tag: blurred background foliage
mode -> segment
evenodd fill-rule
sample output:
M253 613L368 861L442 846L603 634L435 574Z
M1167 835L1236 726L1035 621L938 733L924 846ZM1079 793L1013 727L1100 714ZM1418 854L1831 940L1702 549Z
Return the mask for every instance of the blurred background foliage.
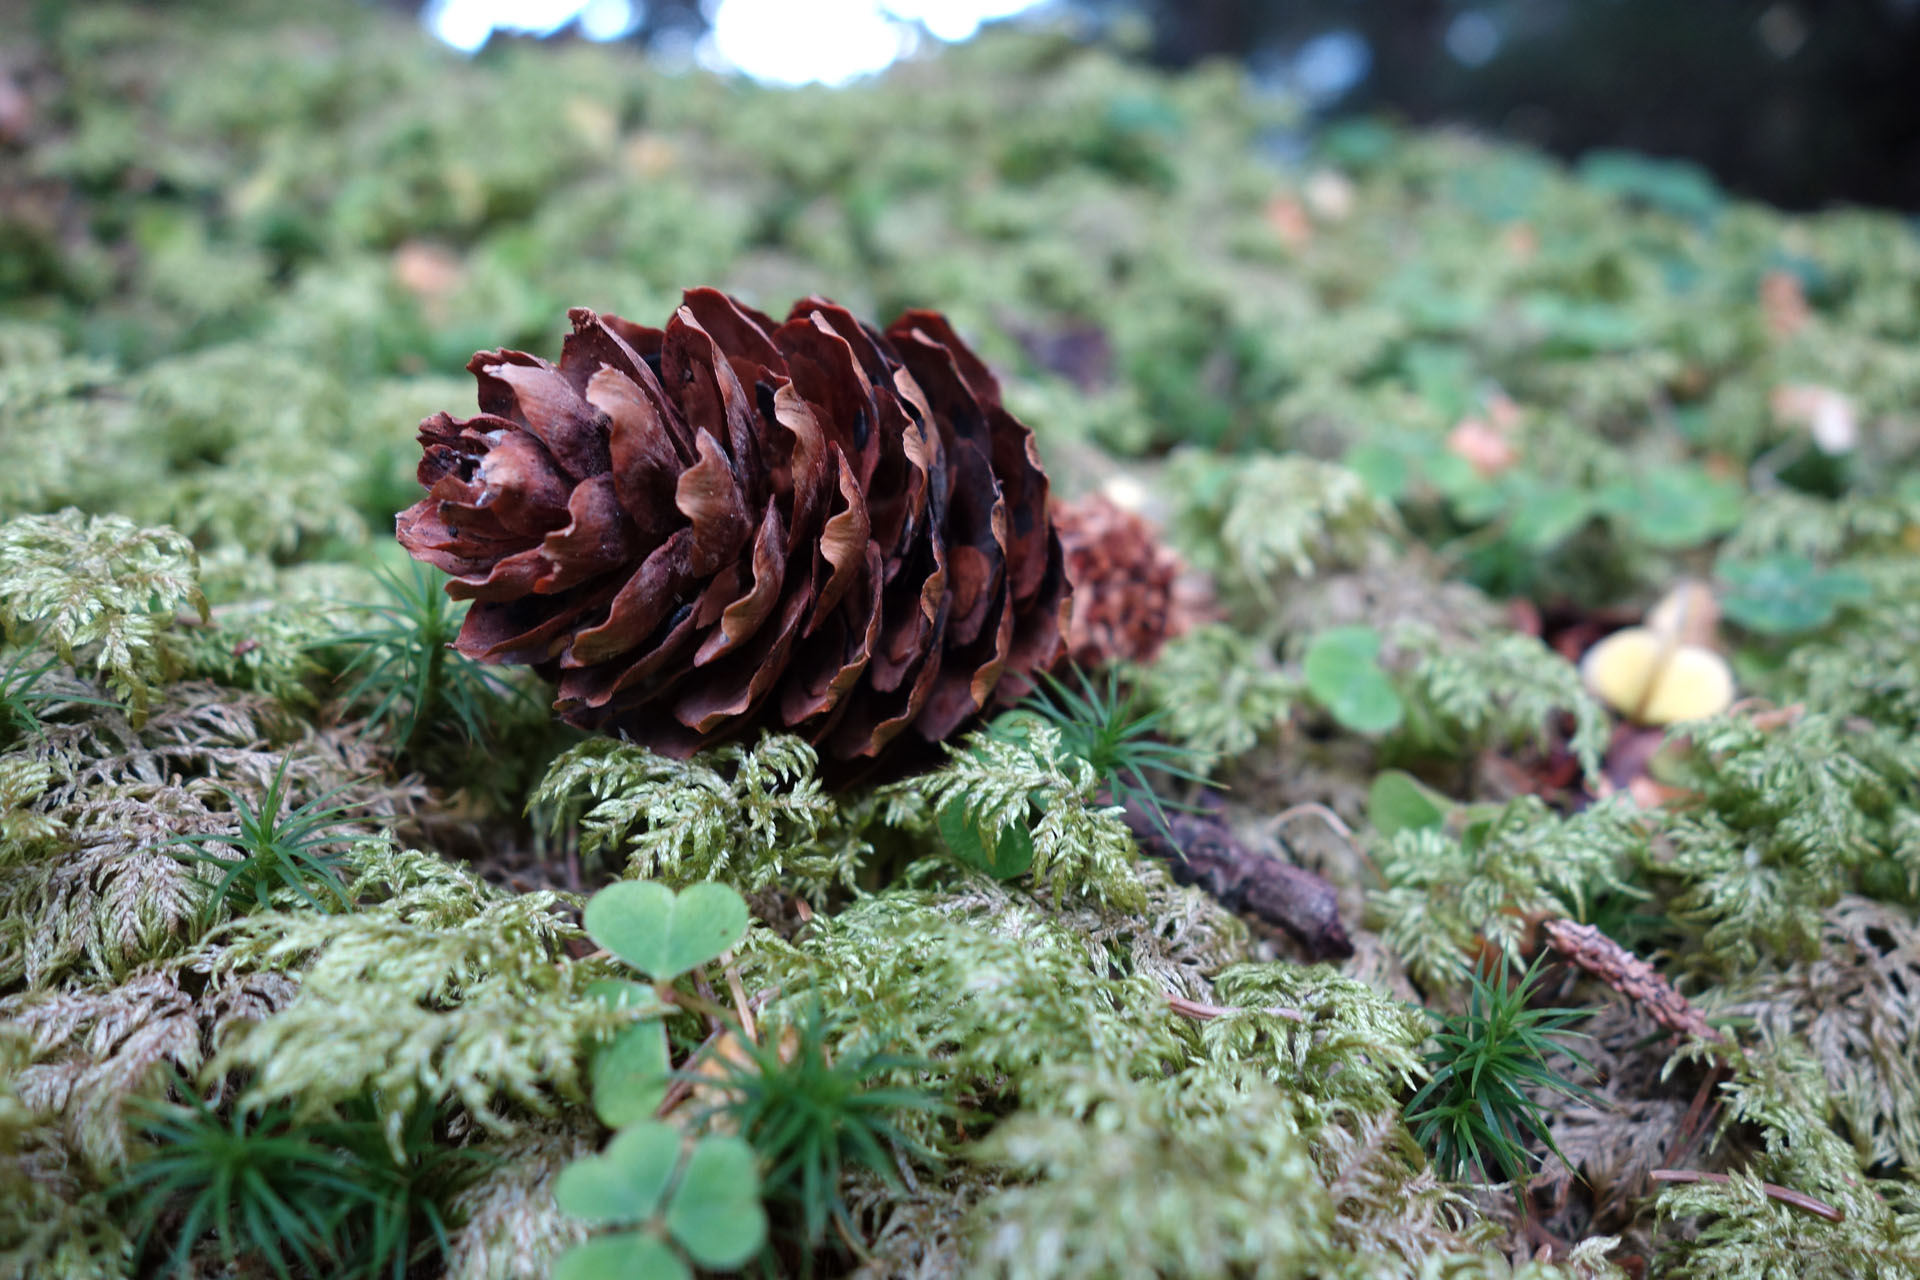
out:
M1699 169L1615 151L1589 153L1576 167L1455 132L1407 132L1365 117L1310 130L1299 95L1271 94L1225 62L1167 77L1072 27L1007 30L841 90L764 88L614 46L496 39L471 61L411 30L411 9L199 0L144 8L38 6L7 47L8 103L0 161L0 398L14 464L0 478L0 514L81 507L174 524L200 545L216 597L259 585L273 566L336 557L381 538L411 490L409 421L466 398L457 372L475 348L549 349L569 304L660 318L690 282L714 282L766 307L821 291L868 315L937 303L1012 377L1015 403L1050 438L1151 458L1176 445L1296 451L1346 463L1481 587L1549 602L1608 603L1670 578L1676 559L1723 538L1744 558L1785 550L1820 559L1894 543L1916 494L1896 481L1920 439L1910 408L1920 384L1920 245L1901 218L1862 211L1796 218L1733 199ZM1181 501L1232 504L1227 471ZM1513 458L1470 457L1489 422ZM1814 423L1851 436L1843 449L1819 445Z
M1816 208L1838 201L1920 208L1920 106L1908 88L1920 59L1920 11L1904 0L1717 0L1679 6L1654 0L425 0L423 18L462 49L478 47L493 27L641 42L658 57L734 66L760 78L837 80L933 40L966 39L984 21L1010 16L1071 25L1086 38L1123 39L1161 67L1185 69L1210 59L1240 63L1261 92L1293 95L1323 120L1379 112L1412 124L1457 123L1574 159L1593 149L1627 149L1698 164L1738 193L1793 208ZM389 0L399 10L420 0Z

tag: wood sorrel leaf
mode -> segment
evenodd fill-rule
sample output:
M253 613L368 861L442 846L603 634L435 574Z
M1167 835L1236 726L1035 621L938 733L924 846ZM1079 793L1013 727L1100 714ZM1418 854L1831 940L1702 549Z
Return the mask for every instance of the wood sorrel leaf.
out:
M584 915L585 927L594 940L657 982L666 982L711 961L738 943L745 934L748 918L745 902L732 887L711 882L692 885L678 894L663 884L645 881L624 881L606 887L589 900Z
M1377 660L1381 642L1374 628L1363 626L1342 626L1323 631L1309 644L1302 670L1310 693L1345 727L1364 733L1381 733L1398 726L1404 713L1402 701Z

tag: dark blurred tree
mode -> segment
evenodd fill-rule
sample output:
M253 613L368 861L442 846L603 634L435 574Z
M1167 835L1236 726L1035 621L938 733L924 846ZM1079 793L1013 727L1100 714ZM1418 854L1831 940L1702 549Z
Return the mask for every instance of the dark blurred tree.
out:
M1173 66L1222 55L1282 69L1316 38L1341 31L1364 43L1366 74L1324 109L1336 113L1381 109L1416 122L1463 121L1570 156L1600 146L1700 161L1733 189L1792 207L1811 207L1838 200L1920 208L1920 3L1908 0L1404 0L1083 0L1095 12L1139 11L1151 22L1154 60Z

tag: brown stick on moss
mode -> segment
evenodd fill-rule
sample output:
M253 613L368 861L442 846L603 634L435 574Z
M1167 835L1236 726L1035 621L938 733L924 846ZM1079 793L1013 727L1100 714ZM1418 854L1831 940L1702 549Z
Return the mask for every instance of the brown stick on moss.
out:
M1593 927L1562 918L1546 920L1541 926L1550 944L1572 963L1599 978L1645 1010L1656 1022L1674 1031L1717 1042L1724 1038L1706 1022L1705 1018L1651 966Z
M1229 908L1279 927L1299 943L1313 960L1336 960L1349 958L1355 951L1339 917L1336 890L1320 876L1242 844L1226 821L1212 812L1172 813L1163 831L1148 811L1129 805L1124 816L1143 853L1166 861L1176 882L1198 886Z

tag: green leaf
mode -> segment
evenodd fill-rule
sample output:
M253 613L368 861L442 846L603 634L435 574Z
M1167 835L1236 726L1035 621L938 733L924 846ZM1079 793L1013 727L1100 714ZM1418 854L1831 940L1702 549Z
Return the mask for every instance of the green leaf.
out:
M594 940L657 982L667 982L715 959L743 939L749 918L745 902L734 888L713 882L694 884L677 895L665 885L648 881L624 881L606 887L589 900L584 915L585 927Z
M666 1224L670 1233L700 1265L714 1270L739 1267L759 1250L766 1237L767 1221L759 1196L759 1175L753 1148L736 1137L709 1137L696 1145L667 1214Z
M691 1280L692 1273L683 1260L664 1242L651 1236L637 1233L621 1233L592 1239L574 1247L561 1257L552 1272L552 1280Z
M1365 444L1349 450L1341 463L1359 476L1375 496L1387 501L1397 501L1405 494L1413 478L1413 470L1405 451L1380 444Z
M1680 549L1696 546L1736 525L1741 517L1742 492L1737 485L1715 478L1699 467L1683 465L1664 466L1636 479L1608 486L1598 494L1599 508L1629 528L1640 540L1660 549Z
M666 1010L653 987L647 984L621 979L600 979L589 983L584 991L587 997L615 1009L645 1009L661 1011Z
M1457 419L1466 411L1471 398L1476 372L1473 353L1463 345L1450 343L1415 342L1408 345L1401 355L1402 370L1416 395L1436 407L1444 418Z
M623 1029L613 1041L600 1047L593 1056L590 1070L593 1107L602 1122L615 1129L651 1118L667 1092L671 1071L664 1023L646 1021Z
M1663 160L1624 150L1595 149L1582 156L1578 172L1588 186L1622 197L1636 200L1668 213L1705 222L1717 215L1725 201L1712 177L1700 166L1683 161Z
M640 1222L655 1214L680 1158L681 1132L667 1123L647 1121L620 1132L601 1155L576 1161L561 1172L553 1187L556 1202L567 1215L594 1224Z
M1404 711L1402 701L1377 661L1381 643L1378 633L1367 625L1331 628L1314 637L1304 657L1303 671L1309 692L1345 727L1363 733L1382 733L1400 724Z
M1594 513L1594 501L1590 495L1563 486L1541 485L1522 492L1512 511L1509 534L1520 545L1535 553L1548 551L1580 529Z
M940 831L950 850L958 860L1000 879L1012 879L1026 873L1032 866L1034 847L1031 832L1024 824L1014 823L1001 829L993 839L990 851L987 837L964 802L956 798L942 806L937 816Z
M1402 771L1390 770L1377 775L1368 791L1368 821L1382 837L1390 839L1401 831L1437 828L1443 825L1451 805L1447 800Z
M1420 478L1435 492L1447 499L1461 519L1476 522L1489 519L1498 512L1504 499L1500 488L1484 477L1465 459L1447 449L1422 447L1417 455Z
M1843 569L1822 569L1807 558L1789 554L1779 554L1755 560L1722 563L1718 573L1726 588L1720 600L1726 616L1749 630L1769 634L1789 634L1814 630L1828 624L1842 605L1866 600L1871 594L1870 584L1859 573Z

